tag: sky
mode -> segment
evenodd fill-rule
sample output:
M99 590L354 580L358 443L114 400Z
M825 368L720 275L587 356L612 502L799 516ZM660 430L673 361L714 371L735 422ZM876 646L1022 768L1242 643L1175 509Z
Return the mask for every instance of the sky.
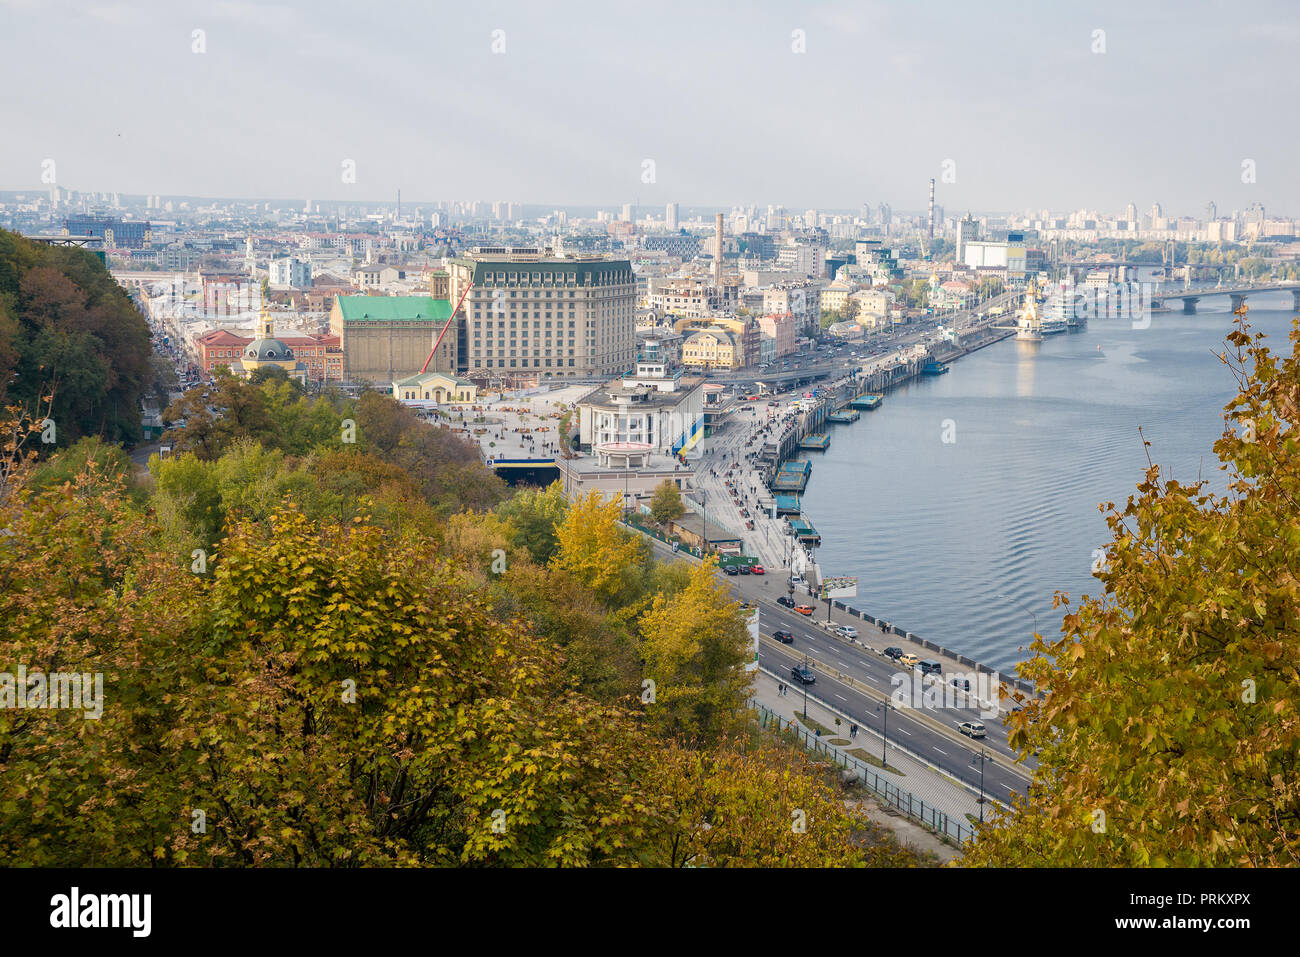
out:
M1269 214L1300 216L1300 179L1295 176L1300 5L1293 2L806 2L628 2L624 0L496 2L254 2L250 0L0 0L0 189L43 189L42 170L69 189L143 194L336 200L479 200L555 205L782 205L790 209L848 209L888 201L897 213L924 208L929 178L936 177L936 201L949 213L1033 210L1121 212L1127 204L1200 217L1211 200L1223 214L1259 201ZM1243 182L1245 162L1253 162L1254 182Z

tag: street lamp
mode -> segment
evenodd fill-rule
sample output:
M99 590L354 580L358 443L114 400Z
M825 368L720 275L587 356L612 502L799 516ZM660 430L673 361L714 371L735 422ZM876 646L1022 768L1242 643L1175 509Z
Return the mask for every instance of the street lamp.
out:
M992 760L986 749L981 748L979 754L974 756L974 760L978 760L980 769L980 796L979 800L980 808L980 824L984 824L984 807L985 803L984 788L984 767L987 761Z
M808 687L808 683L801 678L801 683L803 687L804 696L803 717L807 721L807 707ZM807 667L807 657L803 666Z
M887 719L889 710L893 710L893 706L887 702L881 702L876 705L877 712L883 713L882 749L882 770L887 769L887 757L886 753L887 745Z

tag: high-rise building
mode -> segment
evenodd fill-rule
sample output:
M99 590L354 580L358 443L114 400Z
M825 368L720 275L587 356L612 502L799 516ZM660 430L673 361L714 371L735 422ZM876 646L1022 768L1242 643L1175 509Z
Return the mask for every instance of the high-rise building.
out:
M1206 211L1206 218L1207 222L1214 222L1217 218L1217 209L1216 205L1212 200L1207 204Z
M469 377L520 375L542 378L587 378L619 374L631 368L636 358L635 309L636 284L629 260L589 256L556 256L546 247L480 247L449 263L449 298L454 304L472 283L459 319L461 350L458 367Z
M668 230L678 230L678 204L674 202L670 202L666 204L665 219L665 225Z
M634 211L633 204L628 203L623 205L622 210L622 221L629 222L633 221L634 215Z

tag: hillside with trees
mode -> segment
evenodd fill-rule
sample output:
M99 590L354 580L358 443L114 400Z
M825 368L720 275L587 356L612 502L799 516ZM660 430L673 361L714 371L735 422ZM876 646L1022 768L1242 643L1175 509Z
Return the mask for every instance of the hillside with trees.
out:
M99 721L65 710L0 710L0 859L49 866L894 866L921 863L844 796L833 772L751 721L746 705L748 636L737 606L710 565L654 562L645 541L622 525L619 507L593 496L568 504L559 487L511 491L484 467L463 437L427 425L386 395L306 397L281 378L257 382L223 378L207 402L192 392L169 409L177 452L138 477L121 450L87 438L43 462L24 460L11 441L0 503L0 660L104 676L104 710ZM806 831L790 828L796 810L807 819Z
M110 442L135 443L141 436L140 399L148 390L153 378L149 326L132 301L96 256L82 249L46 246L0 229L0 406L16 405L30 415L53 419L60 448L83 436L96 435Z

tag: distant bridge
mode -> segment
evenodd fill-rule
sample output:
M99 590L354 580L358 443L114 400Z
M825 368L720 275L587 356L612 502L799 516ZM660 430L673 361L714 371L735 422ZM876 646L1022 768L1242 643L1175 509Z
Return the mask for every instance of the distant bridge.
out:
M1197 302L1202 298L1219 295L1226 295L1230 297L1233 311L1240 307L1250 294L1276 292L1291 292L1295 311L1300 312L1300 285L1275 283L1258 284L1158 292L1153 298L1153 303L1160 304L1167 300L1182 300L1184 314L1195 314Z

